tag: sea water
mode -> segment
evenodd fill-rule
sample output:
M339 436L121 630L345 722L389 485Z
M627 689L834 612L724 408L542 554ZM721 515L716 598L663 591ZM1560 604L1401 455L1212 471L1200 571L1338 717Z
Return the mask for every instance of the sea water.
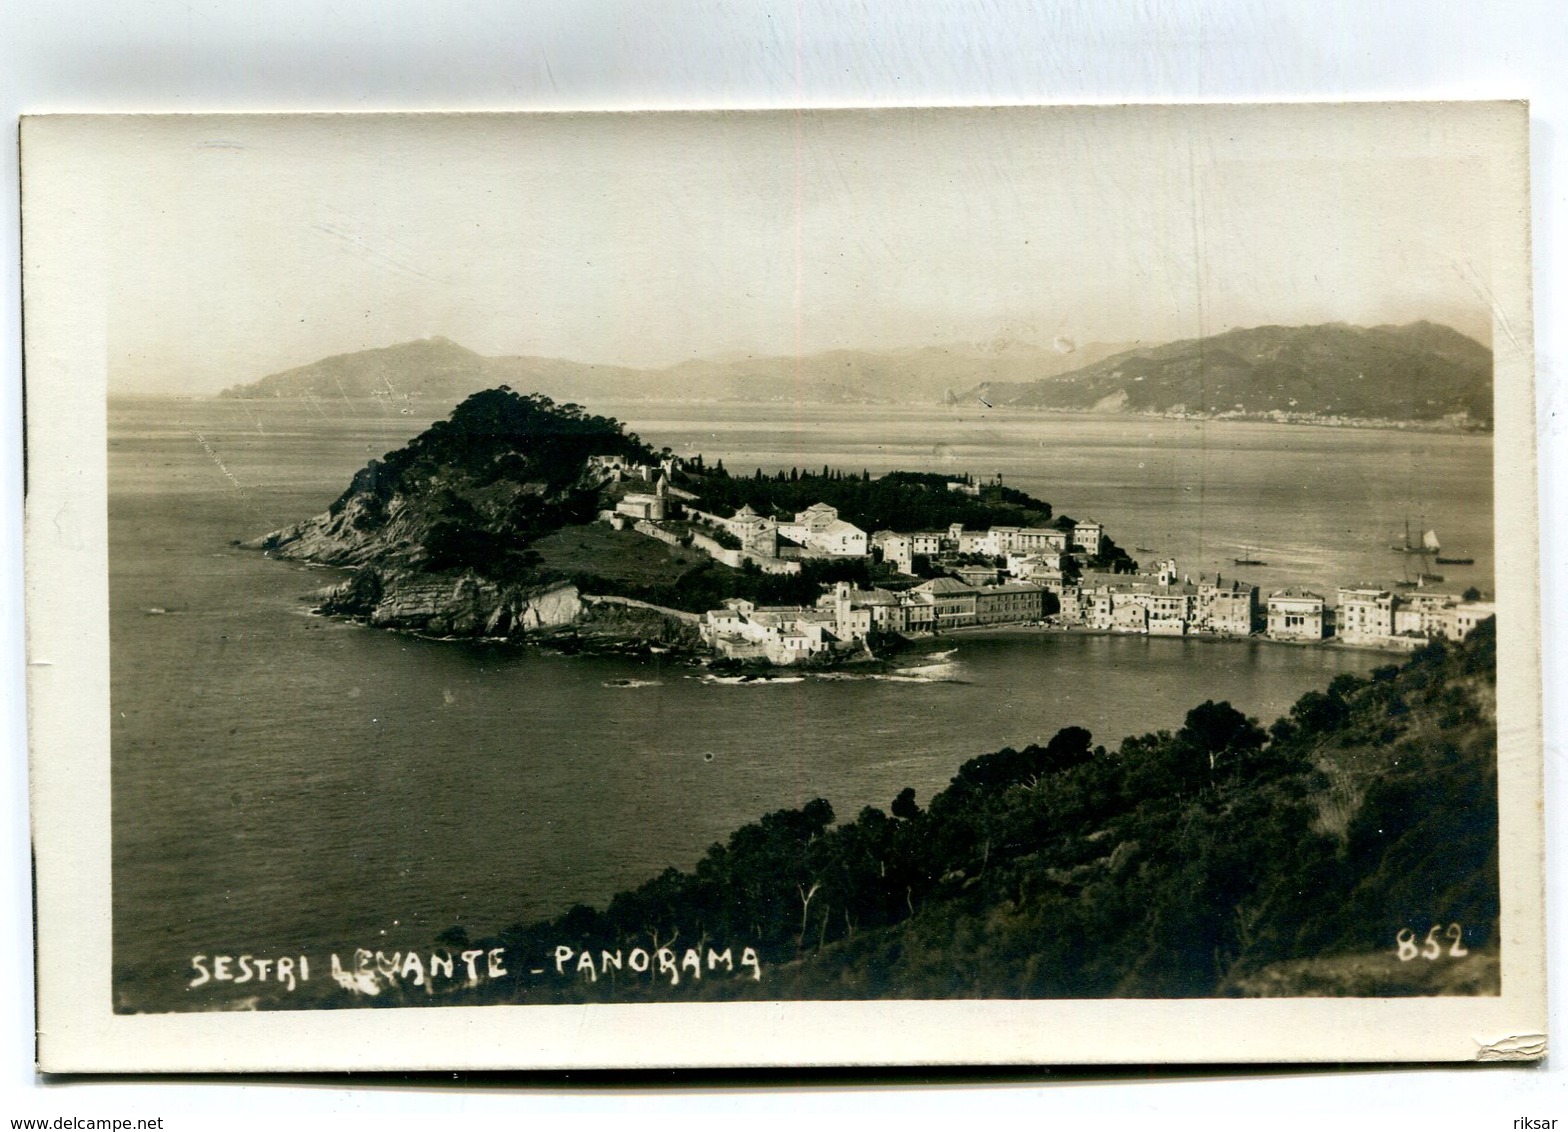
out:
M848 672L731 683L675 661L568 657L504 646L429 641L311 616L310 594L342 576L232 545L325 509L364 461L397 447L430 421L377 406L138 400L110 405L113 890L117 995L129 1008L178 1009L191 954L420 947L454 924L476 935L606 898L671 866L688 869L712 842L768 811L826 797L842 819L913 786L922 805L973 755L1047 739L1064 725L1087 726L1101 742L1180 724L1188 707L1222 699L1267 722L1341 671L1363 672L1390 659L1376 653L1272 644L1034 632L953 636L941 651L876 678ZM604 405L649 440L745 472L789 466L967 471L1013 484L1076 516L1101 520L1118 543L1176 557L1183 572L1233 572L1264 587L1397 578L1404 562L1390 551L1407 513L1477 560L1454 583L1491 588L1490 439L1485 437L1244 424L979 414L938 408ZM1240 556L1265 559L1267 567L1233 567Z

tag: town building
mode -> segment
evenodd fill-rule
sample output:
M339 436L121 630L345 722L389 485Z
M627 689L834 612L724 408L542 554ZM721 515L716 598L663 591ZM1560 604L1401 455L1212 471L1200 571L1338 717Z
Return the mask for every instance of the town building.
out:
M662 521L669 517L670 508L667 501L667 483L665 475L658 475L652 492L626 492L615 503L615 512L635 520Z
M704 641L721 656L736 659L764 659L775 665L797 665L825 653L842 653L859 647L869 633L872 617L869 608L854 609L848 598L842 589L827 596L827 607L760 607L742 599L730 599L720 608L705 612L700 628Z
M778 533L804 548L807 554L818 554L837 557L864 557L868 552L868 539L866 533L857 527L839 518L837 509L828 504L819 502L796 514L794 521L778 523Z
M891 531L877 531L871 536L870 545L875 550L879 550L882 556L882 561L893 566L900 572L906 574L913 574L913 542L910 536Z
M1267 600L1267 636L1276 640L1321 641L1325 636L1325 598L1298 586L1271 593Z
M1027 583L1007 583L982 587L976 591L975 610L975 623L980 625L1013 622L1037 621L1043 618L1044 587Z
M976 622L976 603L979 589L955 578L943 576L925 582L915 588L915 592L929 595L933 608L933 630L939 632L965 626L972 625Z
M1084 520L1075 523L1072 529L1069 549L1083 552L1092 557L1097 557L1102 551L1104 539L1104 529L1101 523L1091 520Z
M1345 642L1355 644L1384 644L1395 634L1394 609L1396 600L1391 591L1374 585L1339 586L1337 593L1335 621L1336 635Z
M1231 636L1248 636L1256 629L1258 618L1258 587L1234 579L1226 580L1217 575L1210 579L1200 574L1195 603L1194 618L1197 631Z
M996 585L1001 579L1002 570L993 565L971 566L970 565L950 567L951 573L967 584L977 587Z
M838 615L837 633L847 639L858 640L867 636L872 629L904 635L927 633L932 629L933 603L928 594L909 591L898 593L880 587L864 590L852 588L847 582L840 582L818 600L818 607L833 607Z
M1015 529L1011 545L1006 550L1027 554L1066 554L1070 549L1070 538L1067 532L1053 527L1029 527Z
M1066 572L1068 559L1066 555L1058 552L1036 553L1014 553L1007 555L1005 569L1008 576L1023 581L1031 581L1043 584L1060 583Z
M1462 640L1468 636L1478 624L1496 615L1495 602L1485 601L1466 601L1457 605L1453 610L1454 624L1450 639Z
M1457 595L1422 591L1398 596L1394 608L1394 636L1399 637L1422 638L1452 637L1455 625L1455 611L1461 599Z
M973 554L996 555L995 542L991 531L974 531L957 528L952 537L952 548L959 554Z
M899 595L898 614L899 620L896 631L906 635L924 634L934 632L934 623L935 609L934 601L929 594L907 592Z

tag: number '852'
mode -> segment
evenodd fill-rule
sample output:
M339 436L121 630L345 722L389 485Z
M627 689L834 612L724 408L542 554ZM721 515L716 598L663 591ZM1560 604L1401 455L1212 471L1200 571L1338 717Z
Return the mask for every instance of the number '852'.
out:
M1444 955L1444 940L1448 941L1446 953L1449 957L1462 958L1470 953L1462 944L1463 931L1459 922L1446 925L1434 924L1427 933L1423 943L1418 944L1416 933L1408 927L1400 930L1396 935L1397 953L1400 962L1408 962L1419 957L1434 962Z

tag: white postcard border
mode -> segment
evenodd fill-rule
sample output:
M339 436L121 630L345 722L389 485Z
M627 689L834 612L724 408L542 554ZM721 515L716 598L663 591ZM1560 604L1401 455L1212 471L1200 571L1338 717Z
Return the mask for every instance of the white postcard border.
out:
M108 271L99 234L107 221L99 172L114 161L137 159L130 131L123 152L72 117L28 119L23 132L25 328L28 494L26 506L29 694L36 887L40 1065L49 1072L204 1071L987 1064L1211 1063L1490 1060L1539 1055L1545 1027L1539 597L1529 263L1527 117L1523 104L1486 104L1504 128L1476 136L1503 171L1494 224L1495 470L1498 592L1503 994L1491 999L1085 1000L498 1007L116 1015L110 1009L109 639L107 610L106 317ZM424 115L431 129L453 128L441 115Z

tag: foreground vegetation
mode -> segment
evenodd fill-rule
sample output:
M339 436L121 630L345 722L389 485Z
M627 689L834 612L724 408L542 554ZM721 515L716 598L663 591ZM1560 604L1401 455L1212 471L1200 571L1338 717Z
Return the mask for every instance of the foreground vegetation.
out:
M471 943L458 927L443 942L547 958L559 946L578 953L631 948L752 946L767 973L765 979L688 979L675 987L654 975L502 980L459 995L466 1001L611 1001L682 998L1069 997L1165 997L1261 994L1495 993L1499 911L1495 717L1495 626L1488 621L1460 647L1438 643L1365 679L1342 674L1325 691L1308 693L1266 731L1224 702L1192 708L1181 729L1127 738L1110 750L1079 727L1065 728L1044 744L972 758L924 808L907 788L884 811L870 806L841 824L825 799L769 814L714 845L690 872L672 869L598 910L579 905L553 921L515 926L493 939Z
M1301 699L1266 730L1225 703L1205 702L1188 712L1181 727L1098 746L1084 729L1067 726L1045 743L974 757L923 807L911 788L842 822L823 798L765 815L716 844L688 871L671 869L608 902L477 938L457 924L415 950L359 952L310 957L315 976L289 988L218 973L217 957L203 956L191 984L210 1007L277 1008L579 1002L659 1002L720 999L1035 998L1495 994L1500 990L1495 624L1488 621L1460 646L1438 643L1364 678L1345 674Z

